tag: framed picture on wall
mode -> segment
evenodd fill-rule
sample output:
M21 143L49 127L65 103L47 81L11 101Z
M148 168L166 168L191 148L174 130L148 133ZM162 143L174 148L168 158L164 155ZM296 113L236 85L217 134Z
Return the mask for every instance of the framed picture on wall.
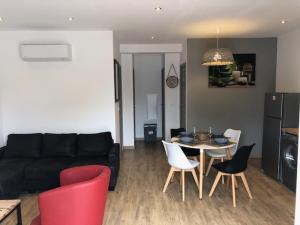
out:
M121 76L120 77L121 69L119 62L115 59L114 60L114 82L115 98L115 102L119 101L119 91L120 83L119 85L120 80L119 79Z
M218 88L246 87L254 87L256 80L256 54L233 54L234 60L234 64L223 66L209 66L209 76L208 83L209 87Z

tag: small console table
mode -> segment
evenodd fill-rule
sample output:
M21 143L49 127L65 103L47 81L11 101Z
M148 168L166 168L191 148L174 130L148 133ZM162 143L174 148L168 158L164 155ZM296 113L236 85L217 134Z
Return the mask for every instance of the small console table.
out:
M17 214L17 225L22 225L21 207L21 200L17 199L13 200L0 200L0 224L16 210Z

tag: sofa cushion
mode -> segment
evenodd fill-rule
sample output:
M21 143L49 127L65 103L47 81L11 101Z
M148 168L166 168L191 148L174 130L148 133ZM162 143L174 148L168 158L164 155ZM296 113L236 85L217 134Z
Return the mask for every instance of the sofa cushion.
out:
M25 168L25 180L37 180L41 182L49 182L54 180L58 185L59 179L59 175L62 170L69 167L69 166L73 161L73 159L68 157L64 157L66 158L42 158L35 161L29 165Z
M19 196L19 195L22 191L22 186L24 175L24 168L28 165L34 161L34 159L20 159L6 158L8 159L4 159L0 160L0 199L13 198L15 198Z
M68 134L55 134L46 133L43 137L42 152L42 156L47 157L71 157L75 156L76 151L77 139L77 134L72 133Z
M78 158L70 164L70 167L82 166L89 165L102 165L109 166L108 156L98 156L96 157L82 157Z
M110 132L102 132L104 133L90 134L79 134L78 137L78 156L102 156L107 155L110 149L113 145L113 140Z
M34 134L12 134L8 135L7 146L4 155L7 158L37 158L40 156L40 152L42 139L42 134L38 133Z
M34 159L26 158L5 158L1 160L0 161L0 168L9 167L11 168L16 167L21 168L19 167L24 167L35 161Z

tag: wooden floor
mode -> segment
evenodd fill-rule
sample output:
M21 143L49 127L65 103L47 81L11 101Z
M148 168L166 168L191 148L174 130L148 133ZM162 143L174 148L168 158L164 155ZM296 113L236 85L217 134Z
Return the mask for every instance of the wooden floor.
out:
M209 177L204 179L204 195L203 200L198 200L198 192L191 174L187 174L186 181L186 198L185 202L181 202L181 193L177 175L176 180L170 184L165 194L161 192L169 169L164 152L160 143L151 144L146 146L141 142L137 142L137 150L126 150L121 153L121 168L117 186L115 192L109 192L104 225L218 225L222 224L229 225L292 225L294 218L294 208L295 194L282 185L265 176L260 172L257 160L250 160L250 164L246 174L254 199L250 200L242 186L240 185L237 191L237 208L232 208L232 201L230 189L226 190L226 185L219 184L218 188L212 198L207 197L216 173L212 170ZM22 205L23 221L25 225L29 225L31 220L38 214L37 199L36 195L25 195L21 197L22 201ZM11 220L3 224L8 225L16 224L12 215Z

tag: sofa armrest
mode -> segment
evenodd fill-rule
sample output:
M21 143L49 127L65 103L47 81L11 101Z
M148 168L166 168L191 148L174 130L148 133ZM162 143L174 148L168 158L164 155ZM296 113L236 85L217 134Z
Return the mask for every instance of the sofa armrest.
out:
M6 150L6 146L4 146L0 148L0 159L3 158L5 150Z
M121 144L115 143L110 149L108 153L108 165L111 170L111 173L109 186L109 190L114 190L117 182L117 178L119 173L120 165L120 145Z
M109 162L113 163L114 162L117 160L119 160L120 156L119 158L120 152L120 144L118 143L114 143L112 148L110 149L108 154Z

